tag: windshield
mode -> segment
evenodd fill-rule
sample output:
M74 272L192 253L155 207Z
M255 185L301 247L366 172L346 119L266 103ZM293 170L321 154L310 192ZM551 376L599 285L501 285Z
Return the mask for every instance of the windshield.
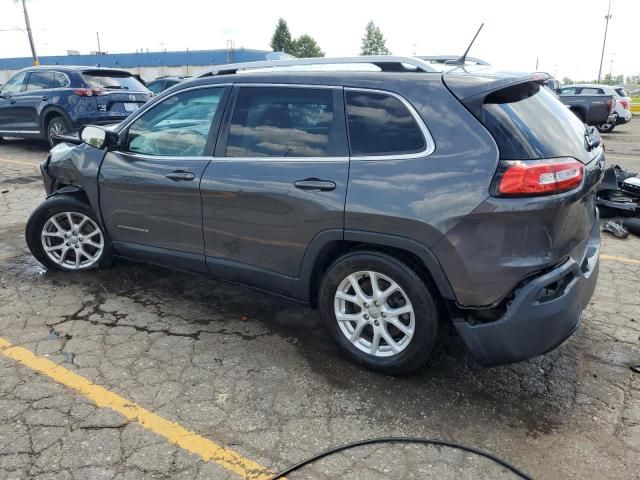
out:
M83 72L83 79L89 88L98 88L120 90L145 91L146 89L136 78L126 72L100 71Z
M579 119L546 88L535 82L528 82L506 88L488 95L483 106L483 123L494 137L499 148L501 159L516 160L551 158L565 156L575 157L580 160L589 160L585 137L586 127Z

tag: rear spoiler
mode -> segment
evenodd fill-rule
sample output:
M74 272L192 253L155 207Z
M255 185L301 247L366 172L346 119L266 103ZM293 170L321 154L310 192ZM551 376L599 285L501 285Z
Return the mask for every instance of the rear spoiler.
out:
M461 67L450 71L443 75L443 80L448 89L460 100L464 100L483 93L487 94L511 85L531 81L542 83L551 78L550 74L543 72L537 72L531 73L504 71L499 71L489 68L475 68Z
M480 112L484 98L491 93L513 85L530 82L534 82L542 84L552 76L544 72L525 73L521 72L497 71L493 69L479 68L470 69L465 67L453 70L443 75L442 79L445 85L451 92L458 99L470 110L476 115Z

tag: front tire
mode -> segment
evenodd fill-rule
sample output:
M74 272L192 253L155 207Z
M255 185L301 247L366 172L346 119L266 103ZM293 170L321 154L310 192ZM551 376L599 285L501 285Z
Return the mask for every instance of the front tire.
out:
M50 198L37 207L28 220L25 232L27 244L34 257L48 269L54 269L68 271L82 271L109 265L111 257L111 243L106 234L101 227L93 211L89 205L72 196L64 195L59 195Z
M373 370L392 375L408 373L416 370L425 364L433 349L437 339L440 320L434 294L415 269L396 257L376 251L355 251L341 257L330 266L322 280L319 295L319 304L321 315L330 334L350 359Z

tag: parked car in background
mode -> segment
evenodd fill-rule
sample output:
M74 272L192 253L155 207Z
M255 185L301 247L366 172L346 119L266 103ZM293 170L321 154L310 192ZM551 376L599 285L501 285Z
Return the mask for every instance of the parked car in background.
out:
M547 75L499 71L487 66L456 67L445 73L416 58L385 56L313 59L224 65L157 97L113 129L85 126L79 147L64 143L55 147L41 169L48 197L30 216L25 235L32 254L48 268L74 272L108 265L111 255L129 257L244 284L318 306L330 335L350 358L370 368L391 374L413 371L426 363L443 324L452 323L478 361L488 365L519 361L554 349L574 332L596 285L600 240L594 191L602 176L604 154L597 133L583 124L542 84ZM331 71L288 70L309 65L331 66ZM357 71L353 64L375 66L378 71Z
M593 84L577 84L560 87L559 92L560 96L579 96L583 95L592 96L597 95L610 96L615 100L614 109L614 117L600 124L595 124L599 131L604 133L612 131L617 124L623 124L628 122L632 119L632 114L630 109L631 103L631 98L627 96L624 87Z
M130 73L122 70L94 67L56 66L41 66L23 69L8 80L0 90L0 136L25 138L46 139L52 147L54 143L53 136L72 132L87 124L113 124L121 121L151 98L151 92Z
M149 90L155 94L158 94L163 91L191 77L160 77L156 79L147 83L146 86Z
M602 93L598 93L598 89L584 89L573 86L562 87L557 91L558 97L583 123L597 127L607 123L615 122L616 116L615 110L616 100L613 94L606 95Z

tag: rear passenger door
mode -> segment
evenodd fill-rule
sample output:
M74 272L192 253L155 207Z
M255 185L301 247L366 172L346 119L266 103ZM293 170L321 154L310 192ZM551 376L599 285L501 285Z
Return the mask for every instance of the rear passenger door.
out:
M341 87L240 85L235 87L230 108L225 115L224 127L217 145L215 157L204 173L201 184L206 263L211 274L290 295L294 278L299 275L302 260L309 243L321 232L342 232L349 163L344 116L342 91Z
M18 106L20 107L25 123L24 129L32 131L40 130L41 126L40 118L39 114L47 103L51 103L55 104L60 93L56 88L61 88L69 84L68 80L64 74L50 70L37 70L31 72L28 77L25 90L20 96L15 98Z

